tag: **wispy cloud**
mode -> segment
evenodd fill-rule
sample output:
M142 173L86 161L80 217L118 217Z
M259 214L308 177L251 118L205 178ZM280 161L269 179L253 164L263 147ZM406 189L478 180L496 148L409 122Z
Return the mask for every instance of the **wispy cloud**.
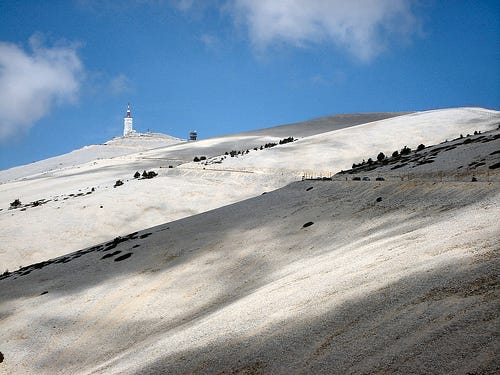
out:
M125 75L121 74L111 79L109 83L109 88L110 92L114 95L119 95L125 93L130 93L132 90L130 86L130 82L129 78Z
M216 35L207 33L203 33L199 38L200 40L203 44L208 50L218 50L221 46L222 44L220 40Z
M297 47L303 47L313 44L332 43L345 50L358 59L364 61L369 61L386 49L391 41L400 38L407 38L416 31L418 23L416 18L412 11L410 0L282 0L265 1L245 0L233 0L230 4L229 9L237 24L243 24L248 30L249 38L252 44L257 50L262 51L276 44L285 44Z
M39 34L31 37L29 41L30 51L27 52L15 44L0 42L0 140L4 140L9 137L16 134L26 132L35 122L48 114L54 104L60 104L75 101L79 92L83 70L83 66L78 56L74 45L48 47L44 46Z

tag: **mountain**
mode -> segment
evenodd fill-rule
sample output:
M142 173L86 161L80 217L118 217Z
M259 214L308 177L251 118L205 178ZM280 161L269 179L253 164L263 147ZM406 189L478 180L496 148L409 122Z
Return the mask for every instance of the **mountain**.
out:
M181 142L112 158L89 161L38 174L2 172L1 194L6 201L0 213L4 247L0 260L27 261L22 269L4 274L0 280L0 331L2 338L3 369L8 373L357 373L391 372L404 373L494 372L497 368L499 200L500 113L476 108L460 108L408 114L306 135L299 130L308 124L290 125L290 135L298 140L261 149L286 138L283 134L241 134L193 142ZM350 169L352 165L405 147L413 149L408 155ZM133 173L145 170L159 173L155 178L135 179ZM21 248L33 259L12 256ZM7 207L16 198L22 202L16 209ZM202 162L192 162L193 156L207 156ZM372 181L354 181L355 176L369 177ZM224 152L245 151L232 157ZM332 178L308 180L308 176ZM120 178L124 185L113 187Z

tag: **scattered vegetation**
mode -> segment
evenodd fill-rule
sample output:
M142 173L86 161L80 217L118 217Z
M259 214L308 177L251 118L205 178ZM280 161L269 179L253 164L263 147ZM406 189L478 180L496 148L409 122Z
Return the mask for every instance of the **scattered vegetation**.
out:
M289 138L285 138L279 141L279 143L280 145L288 143L295 141L296 140L292 137L287 137Z
M122 186L124 184L123 181L119 180L118 179L115 183L114 188L119 187L117 186Z
M409 155L411 152L411 148L410 148L406 146L404 146L400 151L400 155Z
M125 254L120 256L114 259L115 262L121 261L126 259L130 257L134 253L127 253Z
M267 143L264 145L258 146L253 148L254 151L262 150L274 147L278 145L282 145L288 143L298 140L293 137L288 137L286 138L282 139L278 142L280 143L271 142ZM228 152L225 152L224 155L232 157L235 157L239 155L245 155L249 153L250 152L247 148L247 150L232 150Z
M156 172L152 171L146 171L144 170L142 174L142 179L151 179L157 176L158 174Z
M494 164L490 166L489 165L489 169L495 169L500 168L500 162Z
M121 253L121 252L122 251L118 250L111 253L108 253L104 255L100 258L101 260L112 257Z
M20 199L15 199L14 201L10 203L10 209L14 209L20 207L22 205Z
M376 161L370 158L359 163L353 163L351 169L347 171L343 170L337 174L352 174L374 170L382 165L395 164L389 169L394 170L409 165L410 162L414 163L411 167L432 163L439 152L444 151L448 151L455 148L461 144L468 144L476 142L488 142L500 137L500 135L494 135L489 137L481 135L481 131L474 131L474 136L467 134L463 142L439 147L434 147L427 153L418 155L417 153L427 148L424 144L419 144L415 151L405 145L402 149L393 151L391 157L387 157L382 151L377 156ZM468 166L474 168L485 165L484 159L479 162L473 164ZM500 162L488 167L491 169L500 168ZM492 153L491 155L500 153L500 149ZM456 140L464 138L462 133ZM447 140L441 143L447 143Z

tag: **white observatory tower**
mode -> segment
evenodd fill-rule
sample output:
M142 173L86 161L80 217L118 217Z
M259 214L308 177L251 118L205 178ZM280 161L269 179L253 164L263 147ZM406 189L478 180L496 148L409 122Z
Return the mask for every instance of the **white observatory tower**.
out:
M125 136L129 135L134 132L133 127L133 118L131 117L130 104L128 104L127 109L126 116L124 119L124 123L123 136Z

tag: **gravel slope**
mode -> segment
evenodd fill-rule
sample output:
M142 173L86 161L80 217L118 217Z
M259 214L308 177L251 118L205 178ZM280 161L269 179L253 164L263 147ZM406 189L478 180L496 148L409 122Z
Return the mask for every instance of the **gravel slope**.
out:
M497 183L356 182L302 181L259 197L146 230L128 237L23 270L0 281L2 352L6 358L1 365L7 373L234 373L250 371L255 373L394 372L438 373L494 371L498 366L498 289L499 191ZM118 257L131 253L125 260Z

